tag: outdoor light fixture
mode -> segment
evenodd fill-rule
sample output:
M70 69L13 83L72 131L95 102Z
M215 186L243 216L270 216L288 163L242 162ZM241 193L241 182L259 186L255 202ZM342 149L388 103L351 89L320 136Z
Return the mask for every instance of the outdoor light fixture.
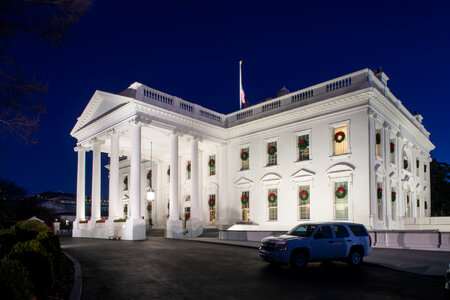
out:
M151 181L151 177L149 180L150 180L149 186L147 190L146 198L148 201L152 201L155 200L155 193L152 188L151 185L152 185ZM151 143L151 156L150 167L150 171L152 171L152 141Z

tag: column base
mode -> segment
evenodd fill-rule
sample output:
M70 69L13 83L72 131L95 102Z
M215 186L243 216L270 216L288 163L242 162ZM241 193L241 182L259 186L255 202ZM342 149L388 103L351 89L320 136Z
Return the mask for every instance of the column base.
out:
M201 220L197 218L190 218L186 223L186 229L188 229L191 233L191 237L196 237L200 236L203 232L203 225Z
M167 238L181 238L185 237L184 233L183 222L182 220L176 219L168 219L166 225L166 230L165 234Z
M145 220L136 218L132 219L128 219L126 222L126 229L124 232L124 236L122 236L122 239L127 240L145 240L146 238Z

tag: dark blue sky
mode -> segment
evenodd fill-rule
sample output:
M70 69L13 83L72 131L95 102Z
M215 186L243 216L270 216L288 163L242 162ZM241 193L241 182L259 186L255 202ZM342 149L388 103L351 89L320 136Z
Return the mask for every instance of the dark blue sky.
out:
M47 113L43 115L38 145L29 147L13 139L0 140L0 148L4 151L0 165L0 177L8 178L25 187L29 193L39 193L47 190L75 192L77 156L73 149L76 142L69 134L96 89L116 93L136 81L222 113L229 113L238 109L238 60L243 60L243 83L247 99L254 102L273 96L284 84L293 91L368 67L374 69L381 66L390 78L388 85L393 92L411 112L417 111L423 115L425 128L431 132L431 141L437 146L431 156L441 161L450 162L450 135L447 128L450 90L450 1L206 1L103 1L94 2L85 16L72 27L73 38L60 47L52 47L38 38L21 35L14 39L10 49L29 74L49 82L49 93L44 97ZM87 167L87 194L90 194L90 167ZM103 191L106 198L107 181L103 180ZM103 157L104 164L108 162L107 157Z

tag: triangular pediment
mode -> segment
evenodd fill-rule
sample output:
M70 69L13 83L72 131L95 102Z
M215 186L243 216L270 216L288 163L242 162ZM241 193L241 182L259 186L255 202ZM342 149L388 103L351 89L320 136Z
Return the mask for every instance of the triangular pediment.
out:
M295 173L291 176L292 181L295 182L299 182L312 181L313 177L314 177L315 173L309 170L305 169L301 169Z
M100 91L96 91L92 97L72 130L71 135L72 135L80 129L89 124L109 113L132 101L132 99L130 98L112 94L110 93Z

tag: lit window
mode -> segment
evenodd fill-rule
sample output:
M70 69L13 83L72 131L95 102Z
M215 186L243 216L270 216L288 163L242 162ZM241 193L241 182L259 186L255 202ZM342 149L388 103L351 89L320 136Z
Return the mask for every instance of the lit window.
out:
M396 204L397 194L394 189L392 189L391 194L391 214L392 220L395 220L396 216Z
M277 142L275 141L273 142L271 142L267 143L267 150L266 148L267 154L267 166L276 165L277 165Z
M297 143L298 155L298 161L310 160L310 141L309 134L305 134L298 137Z
M278 203L277 194L277 189L269 189L268 192L268 217L269 221L276 221L277 219L277 201Z
M309 185L305 186L300 186L299 188L298 201L298 215L300 220L309 220L310 218L310 189Z
M244 191L241 196L242 212L242 221L249 221L250 217L249 206L249 193L248 191Z
M188 180L191 179L191 161L187 161L186 168L186 177Z
M381 157L382 157L382 137L381 130L377 128L375 136L376 144L376 156Z
M250 161L249 154L249 149L248 147L246 148L242 148L240 152L241 166L241 170L248 170L249 168L249 159Z
M215 155L210 155L209 158L208 162L209 170L209 175L211 176L216 174L216 164Z
M395 149L396 147L394 139L391 139L390 142L390 162L393 164L395 164L396 161L395 156L395 151L396 153Z
M377 183L376 198L377 196L377 215L379 220L382 220L383 218L383 210L382 206L383 192L382 183Z
M348 184L345 180L345 182L336 182L335 185L334 202L335 210L335 219L338 220L348 220Z
M333 133L334 151L334 155L339 155L348 153L348 135L347 126L341 126L343 127L334 128Z
M210 222L214 222L216 219L216 195L214 194L210 194L212 195L209 195L208 203L209 209L209 220Z

